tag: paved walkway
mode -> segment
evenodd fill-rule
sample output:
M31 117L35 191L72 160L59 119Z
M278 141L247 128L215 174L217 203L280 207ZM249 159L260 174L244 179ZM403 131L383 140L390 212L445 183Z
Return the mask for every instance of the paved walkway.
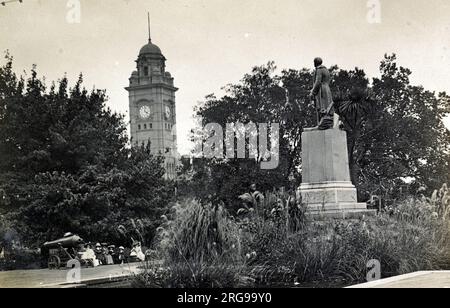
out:
M357 285L350 287L351 288L450 288L450 271L423 271L389 278Z
M73 287L73 284L68 284L66 277L69 270L53 270L43 269L41 270L28 270L0 272L0 288L26 288ZM450 271L435 271L429 272L423 271L379 280L350 287L351 288L450 288ZM133 264L101 266L94 268L85 268L81 270L81 283L88 281L114 280L114 278L121 278L129 276L138 271L138 267L141 263L133 263Z
M34 288L57 287L63 287L67 285L67 278L68 270L54 270L42 269L40 270L25 270L0 272L0 288ZM81 283L92 280L111 279L125 277L137 272L140 263L131 263L133 264L117 265L101 266L94 268L85 268L81 269Z

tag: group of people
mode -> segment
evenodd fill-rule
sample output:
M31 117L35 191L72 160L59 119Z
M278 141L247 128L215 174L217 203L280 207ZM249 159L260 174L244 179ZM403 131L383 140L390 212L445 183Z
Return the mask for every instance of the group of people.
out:
M117 249L115 245L109 245L106 243L97 243L93 246L92 243L86 243L82 245L78 251L78 256L80 260L86 261L90 262L93 266L105 265L122 264L129 262L136 262L145 260L145 255L142 251L140 242L134 242L131 250L124 247L120 245Z

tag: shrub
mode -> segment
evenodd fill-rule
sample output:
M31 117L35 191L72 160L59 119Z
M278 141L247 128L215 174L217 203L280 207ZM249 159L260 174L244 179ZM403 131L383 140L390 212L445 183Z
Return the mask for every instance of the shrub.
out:
M246 212L242 211L236 219L229 216L222 206L203 205L193 200L177 205L171 218L161 227L157 249L160 257L164 259L162 266L148 268L135 280L136 286L167 287L219 287L248 286L343 286L366 281L368 262L373 259L380 261L382 278L422 270L450 269L449 258L450 237L447 190L445 186L431 198L417 197L407 199L367 220L352 220L308 221L303 208L299 208L294 197L279 193L269 193Z
M0 271L22 270L27 269L40 269L44 265L42 257L38 250L32 250L21 248L16 248L11 251L5 251L5 257L0 259Z
M245 231L243 241L244 250L250 252L249 265L254 267L248 271L259 284L273 285L281 280L290 285L294 282L309 286L314 283L341 285L365 282L368 262L373 259L379 260L381 264L382 276L387 277L417 271L449 268L449 228L448 220L442 219L445 215L443 203L447 202L445 186L431 198L410 198L366 221L340 221L308 222L303 216L302 227L292 233L283 222L283 215L277 218L254 215L250 223L244 222L242 226Z
M195 200L187 200L173 207L173 216L171 220L165 217L166 221L158 230L159 234L156 248L157 256L163 259L162 265L148 263L141 274L137 275L134 281L134 286L145 287L181 287L186 288L215 287L234 287L241 283L243 265L240 247L239 231L235 222L221 205L216 206L209 204L204 205Z
M174 262L190 260L196 262L208 262L220 258L227 262L236 262L240 260L240 246L239 231L235 222L221 205L202 204L195 200L188 200L176 205L173 209L174 213L173 220L168 220L158 229L159 235L158 251L164 254L166 258Z

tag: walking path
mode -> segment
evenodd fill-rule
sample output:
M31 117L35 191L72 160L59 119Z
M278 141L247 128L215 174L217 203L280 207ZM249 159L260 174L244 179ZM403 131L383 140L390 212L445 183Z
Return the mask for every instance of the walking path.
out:
M94 268L87 268L81 269L81 280L79 284L75 284L68 282L67 278L68 270L50 270L46 269L38 270L22 270L16 271L0 272L0 288L59 288L83 286L88 283L104 283L113 282L130 276L139 271L138 267L142 264L140 263L134 263L130 264L120 265L101 266ZM348 288L450 288L450 271L423 271L384 279L383 279L353 286Z
M69 271L65 269L55 270L42 269L40 270L24 270L0 272L0 288L37 288L60 287L64 287L73 286L67 278ZM138 267L141 263L133 263L131 264L117 265L101 266L93 268L85 268L81 269L80 282L82 284L88 281L106 281L110 280L112 281L126 277L127 277L138 271Z

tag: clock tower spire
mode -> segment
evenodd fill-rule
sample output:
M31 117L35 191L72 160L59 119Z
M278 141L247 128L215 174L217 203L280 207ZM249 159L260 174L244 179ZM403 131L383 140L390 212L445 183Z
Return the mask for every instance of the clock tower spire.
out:
M149 39L149 43L151 43L151 25L150 18L150 14L148 11L148 29Z
M138 146L150 142L150 146L152 153L156 155L161 154L165 159L166 177L170 179L175 178L176 172L177 143L176 128L176 115L175 94L178 89L174 85L174 79L169 72L165 71L165 65L166 59L158 46L152 43L150 32L150 16L148 13L148 20L149 42L141 48L136 61L136 70L132 72L129 82L129 86L125 88L129 94L129 108L130 122L131 142L132 146Z

